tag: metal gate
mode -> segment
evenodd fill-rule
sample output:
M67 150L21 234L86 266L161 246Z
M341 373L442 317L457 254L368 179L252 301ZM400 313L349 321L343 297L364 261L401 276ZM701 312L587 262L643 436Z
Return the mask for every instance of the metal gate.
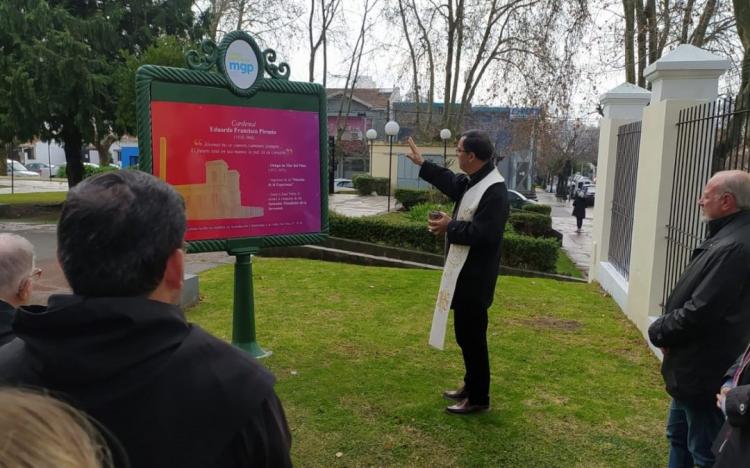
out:
M639 150L641 131L641 121L620 126L618 132L617 151L610 235L608 260L624 278L629 279L629 268L631 249L634 212L634 206L637 177Z
M723 99L689 108L680 112L678 120L678 136L669 223L667 227L667 251L662 308L690 260L693 251L705 238L706 226L701 217L697 202L706 183L714 173L721 170L736 169L750 171L750 145L748 129L750 99L747 94L742 100Z

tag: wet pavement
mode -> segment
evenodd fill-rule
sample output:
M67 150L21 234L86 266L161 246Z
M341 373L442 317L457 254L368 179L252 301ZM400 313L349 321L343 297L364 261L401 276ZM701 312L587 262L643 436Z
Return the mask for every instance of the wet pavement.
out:
M593 206L586 209L586 213L581 232L577 232L576 218L572 214L572 201L559 201L554 194L538 189L536 193L540 203L552 206L552 227L563 234L563 249L583 273L587 276L590 264L592 248L593 214Z

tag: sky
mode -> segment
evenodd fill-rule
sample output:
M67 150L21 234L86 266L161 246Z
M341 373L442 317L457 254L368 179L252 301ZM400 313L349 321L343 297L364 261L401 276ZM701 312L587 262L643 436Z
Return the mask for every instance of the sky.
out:
M592 14L592 23L587 29L585 42L589 46L577 54L575 59L583 74L574 83L575 87L571 104L571 116L594 123L598 120L595 108L601 94L625 82L625 74L622 65L623 58L607 54L619 40L619 34L607 27L614 23L621 23L620 2L614 2L611 7L596 8L597 2L591 2ZM382 10L383 0L380 0L370 16L373 20L371 33L365 46L365 53L360 69L360 76L370 77L379 88L400 88L402 97L411 89L410 76L402 67L408 56L408 50L402 37L400 28L395 28L384 16ZM364 1L343 0L343 12L335 32L339 45L329 45L328 87L343 87L352 49L358 33L362 15ZM264 45L277 51L279 61L286 61L291 67L291 79L297 81L308 81L309 45L305 30L307 21L306 13L297 18L303 30L303 35L293 40ZM473 103L498 106L517 105L508 97L491 98L479 94ZM319 53L316 65L316 82L322 82L322 54ZM486 75L485 80L493 78ZM721 88L727 88L724 82Z

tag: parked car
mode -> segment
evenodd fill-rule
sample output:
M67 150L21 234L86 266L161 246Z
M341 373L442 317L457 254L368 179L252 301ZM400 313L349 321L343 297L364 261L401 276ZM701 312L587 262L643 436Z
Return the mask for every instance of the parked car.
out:
M6 160L7 166L7 171L5 175L9 176L22 177L39 177L38 173L28 170L24 165L17 161L9 159Z
M348 179L338 178L334 180L334 193L342 191L354 190L354 186L352 180Z
M527 204L536 204L537 202L529 199L522 194L514 190L508 190L508 195L509 203L511 208L520 209Z
M40 176L48 178L50 177L50 172L53 176L56 174L57 166L53 164L49 165L48 163L40 162L32 162L26 164L26 168L31 171L38 173Z

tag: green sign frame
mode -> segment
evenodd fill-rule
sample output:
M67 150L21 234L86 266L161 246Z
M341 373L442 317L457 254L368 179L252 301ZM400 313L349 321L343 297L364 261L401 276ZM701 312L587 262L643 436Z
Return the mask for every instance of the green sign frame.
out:
M327 239L329 231L328 202L328 153L326 99L325 89L319 84L315 83L289 81L290 71L288 64L282 62L276 66L276 52L270 48L261 51L254 39L244 31L235 31L226 35L218 46L212 41L206 39L201 43L200 52L193 50L186 54L187 68L179 68L148 65L141 66L136 73L136 109L138 125L139 157L139 169L153 174L151 101L156 97L162 100L191 103L226 105L254 108L317 111L319 116L320 194L321 223L319 232L299 234L193 241L188 243L188 253L226 251L231 254L252 253L264 247L291 246L318 243ZM247 43L254 53L258 62L257 78L248 88L240 87L230 78L225 59L229 48L238 41Z

